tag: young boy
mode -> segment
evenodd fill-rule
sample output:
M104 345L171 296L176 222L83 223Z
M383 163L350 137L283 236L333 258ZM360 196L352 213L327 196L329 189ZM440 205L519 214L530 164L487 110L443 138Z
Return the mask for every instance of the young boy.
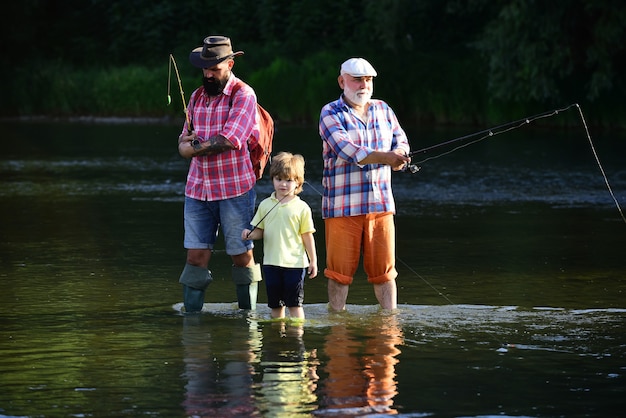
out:
M275 191L261 202L256 213L251 222L252 230L246 229L242 230L242 240L251 240L263 239L264 247L263 270L268 300L272 318L285 318L285 306L287 306L291 318L305 319L303 307L304 291L304 280L306 273L311 278L316 277L318 270L316 248L313 234L315 230L310 207L296 195L302 191L304 180L304 159L301 155L282 152L272 158L270 173Z

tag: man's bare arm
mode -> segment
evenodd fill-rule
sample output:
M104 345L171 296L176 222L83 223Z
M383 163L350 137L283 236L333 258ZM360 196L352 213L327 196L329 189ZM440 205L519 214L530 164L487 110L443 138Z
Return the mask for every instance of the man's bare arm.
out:
M180 155L187 158L204 155L213 155L236 148L228 139L221 135L216 135L201 143L194 135L180 137L178 147Z

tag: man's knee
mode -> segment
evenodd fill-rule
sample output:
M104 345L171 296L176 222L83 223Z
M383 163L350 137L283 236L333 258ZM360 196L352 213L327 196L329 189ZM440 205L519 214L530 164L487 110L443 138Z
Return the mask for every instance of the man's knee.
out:
M189 249L187 252L187 256L186 263L194 266L203 267L207 267L210 260L211 254L211 250L207 249Z
M368 282L374 284L382 284L393 281L395 280L398 274L396 270L395 269L391 270L391 271L379 276L373 277L368 277Z
M348 285L352 284L353 280L353 276L347 276L333 271L326 268L324 272L325 277L339 284L344 285Z
M248 250L247 252L240 254L236 255L232 255L231 258L233 262L233 265L237 267L249 267L254 265L254 259L253 252L252 250Z

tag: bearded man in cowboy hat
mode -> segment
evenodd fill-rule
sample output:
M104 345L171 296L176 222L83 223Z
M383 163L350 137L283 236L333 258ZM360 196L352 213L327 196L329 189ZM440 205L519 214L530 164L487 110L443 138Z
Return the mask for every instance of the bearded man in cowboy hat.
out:
M206 289L213 279L208 268L218 233L218 228L222 229L227 254L232 257L232 276L235 283L239 309L255 309L259 282L261 278L260 266L254 261L252 240L241 240L241 230L251 227L249 223L254 213L256 195L254 189L256 179L249 156L248 139L252 136L258 138L258 125L256 119L256 95L252 88L233 75L234 57L242 55L241 51L233 52L230 39L224 36L209 36L204 39L203 45L192 50L189 57L191 64L203 71L203 84L191 94L188 107L188 116L178 140L179 153L184 157L191 159L185 190L184 222L185 230L184 245L187 250L186 263L179 280L183 287L185 313L202 311ZM239 88L235 95L233 89L237 84Z

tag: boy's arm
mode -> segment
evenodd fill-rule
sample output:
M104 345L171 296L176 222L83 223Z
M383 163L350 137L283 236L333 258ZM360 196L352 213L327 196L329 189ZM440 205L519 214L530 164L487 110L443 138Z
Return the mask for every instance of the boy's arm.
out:
M307 272L310 278L316 277L318 272L317 261L317 257L315 244L314 237L312 232L302 234L302 238L309 260L309 264Z

